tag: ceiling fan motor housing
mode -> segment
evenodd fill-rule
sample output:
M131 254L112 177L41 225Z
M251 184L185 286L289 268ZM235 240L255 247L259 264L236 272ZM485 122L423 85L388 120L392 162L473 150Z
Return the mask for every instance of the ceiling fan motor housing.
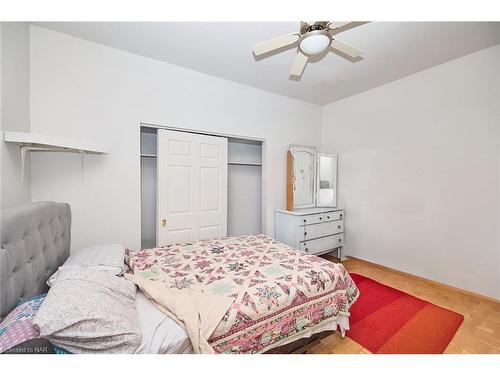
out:
M313 24L315 25L311 25L308 29L308 33L310 31L320 30L324 30L324 27L322 25L318 24Z
M317 21L312 23L304 22L302 21L300 25L300 34L302 35L307 33L311 31L321 30L325 30L327 29L328 21Z

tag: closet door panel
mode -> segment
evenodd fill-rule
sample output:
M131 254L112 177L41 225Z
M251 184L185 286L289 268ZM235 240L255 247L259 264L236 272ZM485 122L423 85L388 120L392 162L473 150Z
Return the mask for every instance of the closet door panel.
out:
M188 141L174 140L170 139L168 143L169 156L172 157L177 157L175 156L183 157L187 157L191 156L191 148L192 142Z
M168 198L169 196L168 205L168 215L183 214L191 214L192 212L193 185L192 174L192 168L188 166L171 166L168 170Z
M202 167L200 171L201 172L201 176L200 180L201 184L201 212L204 213L212 211L221 212L220 197L221 186L220 169L217 167Z
M192 231L190 228L185 228L187 229L183 229L169 230L168 231L169 244L183 243L186 242L193 240Z
M217 137L164 130L158 130L158 180L157 199L158 209L157 246L164 246L169 244L227 235L227 138Z
M203 240L213 238L221 237L221 229L219 225L214 225L212 226L201 226L200 229L200 239Z
M200 199L200 239L206 239L227 236L227 139L218 137L204 136L199 146L200 154Z
M219 144L209 143L202 143L200 144L201 150L201 157L205 159L211 159L220 160L221 152L222 152L221 148Z

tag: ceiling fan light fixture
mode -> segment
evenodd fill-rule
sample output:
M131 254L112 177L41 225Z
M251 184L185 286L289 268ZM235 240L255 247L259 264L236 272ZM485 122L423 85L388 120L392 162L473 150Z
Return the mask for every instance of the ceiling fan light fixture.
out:
M302 37L299 44L299 48L301 52L308 56L316 55L321 53L328 49L331 43L331 38L330 34L326 31L322 30L317 30L315 31L309 32Z
M301 21L298 32L280 36L254 45L253 52L255 57L264 57L287 50L291 48L297 48L295 57L290 72L290 79L297 81L301 79L303 73L308 61L315 62L326 56L327 51L336 52L340 52L340 56L349 59L357 59L362 55L363 51L353 46L333 38L333 36L367 22L344 22L322 21L307 22Z

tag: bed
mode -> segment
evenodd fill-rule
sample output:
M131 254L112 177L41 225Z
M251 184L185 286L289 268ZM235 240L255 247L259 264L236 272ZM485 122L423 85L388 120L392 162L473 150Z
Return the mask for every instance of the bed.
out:
M47 280L63 265L70 255L71 234L71 210L68 204L49 202L38 202L13 208L1 210L0 225L0 323L14 309L19 302L42 295L48 291ZM137 310L141 326L143 339L140 345L136 350L137 353L191 353L192 349L188 337L183 329L170 318L158 311L148 298L139 292L137 296ZM33 344L42 352L54 353L53 347L47 346L47 342L37 341Z
M344 267L313 256L308 256L265 236L244 236L173 245L164 248L129 251L127 256L128 272L125 277L138 285L143 292L137 292L136 302L143 339L136 353L188 353L192 352L239 353L290 353L301 349L317 339L336 331L339 326L342 332L349 328L348 322L349 308L355 301L359 292ZM50 202L42 202L2 211L0 262L0 313L2 318L21 300L47 291L46 281L69 257L71 217L69 205ZM205 337L194 338L192 333L193 325L180 314L175 314L177 307L165 302L166 296L183 298L189 294L189 303L203 303L196 313L203 317L203 311L217 312ZM210 350L204 349L197 343L205 340ZM200 294L202 299L192 298Z
M235 353L255 353L264 352L323 331L334 331L339 327L343 332L349 328L349 308L358 296L358 290L343 266L312 255L305 254L264 235L250 235L183 243L160 248L130 251L126 259L131 271L125 276L148 294L160 309L174 319L181 317L179 323L185 326L193 343L200 342L199 348L193 347L196 352ZM197 310L201 319L188 313L193 310ZM201 337L200 332L211 332L205 337Z

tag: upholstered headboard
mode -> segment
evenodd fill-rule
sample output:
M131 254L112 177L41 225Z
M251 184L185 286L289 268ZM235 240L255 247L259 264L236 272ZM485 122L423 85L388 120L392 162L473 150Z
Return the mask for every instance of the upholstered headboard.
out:
M27 298L47 291L46 281L68 257L70 252L70 236L71 214L69 205L55 202L39 202L0 211L0 320L8 314L20 299Z

